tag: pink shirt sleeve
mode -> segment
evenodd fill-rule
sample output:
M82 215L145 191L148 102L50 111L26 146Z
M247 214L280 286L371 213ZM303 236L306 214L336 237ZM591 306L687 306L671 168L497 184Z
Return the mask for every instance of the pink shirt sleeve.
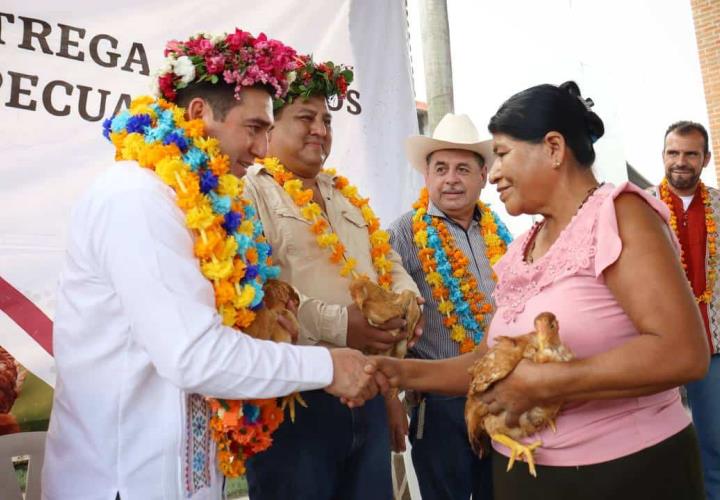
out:
M629 182L624 182L616 187L600 208L597 225L597 245L595 261L595 274L597 278L603 271L617 260L622 250L622 243L619 233L614 201L621 193L627 192L636 194L652 207L664 221L668 225L670 214L669 210L662 201L652 196L637 186ZM679 253L679 243L673 234L673 240L675 248Z

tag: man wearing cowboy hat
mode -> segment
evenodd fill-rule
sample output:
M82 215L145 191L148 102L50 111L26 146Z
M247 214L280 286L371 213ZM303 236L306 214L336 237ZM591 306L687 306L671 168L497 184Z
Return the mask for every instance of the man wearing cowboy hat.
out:
M445 227L443 242L452 245L466 257L464 271L475 281L456 281L458 285L472 283L487 301L486 310L494 307L491 296L495 283L481 227L480 193L487 180L488 169L494 158L490 140L481 140L475 127L467 115L447 114L437 126L432 137L412 136L406 140L406 152L411 165L423 175L427 196L424 191L413 209L399 217L390 226L391 244L402 259L403 265L415 281L425 300L425 326L423 335L407 356L424 359L440 359L457 356L463 351L473 347L489 324L490 315L486 313L476 332L454 326L468 324L462 316L449 311L439 302L451 302L449 294L441 299L436 285L432 286L427 274L439 269L421 263L418 250L438 244L417 236L422 232L438 235L438 228ZM410 437L413 461L423 499L468 499L471 494L474 499L492 499L492 489L489 457L481 459L470 449L464 417L465 397L448 397L435 394L411 395L407 398L418 404L411 409ZM404 448L403 426L407 421L402 407L398 404L393 407L388 406L388 415L396 451ZM456 294L455 312L463 309ZM447 259L451 263L458 260L455 254ZM452 288L451 283L445 283L444 291Z

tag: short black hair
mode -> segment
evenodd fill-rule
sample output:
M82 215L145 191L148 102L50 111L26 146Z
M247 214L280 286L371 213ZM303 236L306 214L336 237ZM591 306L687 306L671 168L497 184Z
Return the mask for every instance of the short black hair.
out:
M582 166L591 167L595 159L594 142L604 135L604 124L597 114L591 111L589 107L595 104L589 99L582 99L579 87L574 81L568 81L558 86L549 84L534 86L516 94L503 103L489 122L488 129L493 134L506 134L515 139L539 144L548 132L555 131L561 134L575 157Z
M231 85L224 82L219 82L214 84L210 82L190 83L187 87L178 90L174 103L181 107L186 108L194 98L199 97L208 102L213 114L213 118L219 121L224 121L229 111L234 107L242 103L242 93L239 99L235 97L235 85ZM272 96L274 91L269 86L260 84L251 87L256 88L266 91Z
M693 121L681 120L670 125L665 132L664 141L670 133L676 133L682 136L687 135L693 132L698 132L704 137L704 152L707 156L709 152L709 140L708 133L705 127L701 124ZM666 148L663 144L663 150Z

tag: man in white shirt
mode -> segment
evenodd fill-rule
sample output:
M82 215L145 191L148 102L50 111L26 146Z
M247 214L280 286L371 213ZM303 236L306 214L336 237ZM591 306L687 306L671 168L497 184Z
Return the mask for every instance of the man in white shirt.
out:
M193 249L193 236L177 201L177 192L152 170L140 167L137 162L121 161L108 168L76 206L71 219L65 263L60 283L54 333L57 382L43 468L43 497L47 499L214 499L222 497L222 478L215 465L215 451L207 429L209 410L202 395L230 399L276 397L298 391L325 388L329 393L355 402L372 398L384 382L361 352L353 350L279 344L255 340L225 325L217 310L212 284L202 273ZM287 88L286 76L276 67L245 75L253 36L238 30L224 38L205 35L191 38L185 45L223 58L171 57L158 84L164 98L185 108L187 119L202 118L207 136L218 138L220 151L229 156L232 172L240 176L256 157L266 156L268 130L273 123L271 92L257 83L270 83L278 93ZM270 49L279 59L294 51L275 41ZM209 74L230 74L212 81ZM169 42L168 50L177 48L179 42Z

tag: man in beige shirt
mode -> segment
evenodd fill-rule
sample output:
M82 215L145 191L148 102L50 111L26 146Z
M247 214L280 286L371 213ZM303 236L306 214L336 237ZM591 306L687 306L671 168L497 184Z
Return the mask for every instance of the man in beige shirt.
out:
M273 445L268 451L253 457L248 463L247 473L251 498L255 500L286 498L322 500L335 498L392 499L390 459L390 439L383 399L379 396L359 408L351 409L319 390L302 393L309 406L298 411L295 422L283 424L273 436ZM281 268L280 278L294 286L301 294L298 316L300 323L300 343L354 348L373 352L385 351L401 338L390 334L387 330L404 326L404 320L393 320L377 328L371 326L353 303L348 289L352 277L340 275L342 263L331 263L329 249L320 247L312 230L312 222L306 219L299 207L263 164L251 166L245 178L245 193L257 209L267 238L273 249L273 262ZM378 275L372 261L368 225L360 209L352 204L334 185L334 177L321 171L332 145L332 118L327 107L326 98L344 93L344 82L352 77L347 68L330 64L316 65L310 61L305 75L299 71L298 80L304 84L304 90L297 85L291 86L288 99L275 112L275 127L270 133L269 157L274 157L313 194L312 200L320 206L329 231L334 232L345 247L345 256L356 260L355 271L377 281ZM410 290L419 295L416 285L403 268L400 257L392 250L387 259L392 262L392 291Z

